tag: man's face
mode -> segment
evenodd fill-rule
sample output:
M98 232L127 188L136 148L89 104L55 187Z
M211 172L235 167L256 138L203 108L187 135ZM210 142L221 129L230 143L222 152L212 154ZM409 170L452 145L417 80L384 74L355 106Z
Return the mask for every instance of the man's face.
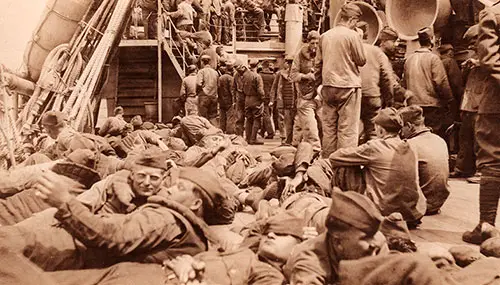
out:
M179 203L187 207L193 206L194 200L199 199L194 192L195 184L187 180L181 178L178 179L176 184L171 187L167 189L168 195L168 199Z
M132 187L135 194L139 196L148 197L156 194L159 190L164 178L164 172L162 169L149 167L145 166L137 166L137 168L133 170L131 175L132 183Z
M384 52L390 56L394 55L396 50L394 49L396 48L395 41L393 40L386 40L381 43L381 47Z
M309 41L308 48L309 52L312 53L316 53L316 51L318 47L319 41L319 39L312 39Z
M330 242L335 250L340 260L355 260L364 257L376 255L383 248L386 243L385 237L379 232L373 236L369 236L360 230L350 226L348 230L338 231L329 234L328 242Z
M296 238L294 236L288 235L275 234L274 232L270 232L262 238L260 242L258 251L258 255L272 260L278 261L283 263L287 261L294 246L298 245L301 242Z
M244 73L246 68L242 65L238 66L236 68L237 71L240 75Z
M200 143L203 147L208 148L215 148L221 146L224 142L224 137L220 135L211 135L203 137L203 138Z
M42 126L47 134L49 135L49 137L53 139L57 139L61 131L61 128L57 126L46 125L42 125Z
M268 70L269 70L273 71L275 68L275 66L273 62L269 62L268 65Z

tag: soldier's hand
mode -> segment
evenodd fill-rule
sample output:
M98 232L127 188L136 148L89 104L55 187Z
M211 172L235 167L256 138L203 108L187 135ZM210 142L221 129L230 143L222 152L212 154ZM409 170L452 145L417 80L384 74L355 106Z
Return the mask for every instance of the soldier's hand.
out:
M125 170L123 170L114 174L110 179L110 187L106 190L110 193L107 195L114 196L117 198L119 202L128 207L132 206L131 202L135 195L128 181L130 172Z
M268 106L271 108L275 105L274 104L273 102L269 102Z
M302 239L306 240L309 239L314 238L318 236L318 233L315 227L303 227L303 230L304 232L302 236Z
M63 177L51 171L45 171L41 176L36 179L34 186L36 190L36 195L41 198L45 201L50 205L58 208L69 201L72 197L68 185L67 180Z
M308 81L315 81L315 77L314 73L311 72L304 76L304 79Z
M164 265L173 270L179 280L181 284L185 284L196 279L197 275L196 270L192 267L195 262L193 257L189 255L182 255L173 259L164 261Z

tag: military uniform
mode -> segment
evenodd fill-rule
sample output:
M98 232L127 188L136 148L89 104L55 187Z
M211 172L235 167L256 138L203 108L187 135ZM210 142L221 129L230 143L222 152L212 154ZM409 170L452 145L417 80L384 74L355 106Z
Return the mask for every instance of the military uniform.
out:
M226 128L228 121L228 114L229 110L234 103L236 103L233 93L232 85L234 80L231 74L226 73L219 77L218 84L218 99L220 114L220 128L226 133Z
M196 92L197 73L191 73L182 80L181 86L180 97L185 99L185 105L186 115L198 115L199 111L198 110L198 96Z
M271 101L276 101L279 109L280 117L279 123L280 125L280 133L283 143L291 144L293 139L293 128L294 120L296 112L296 101L297 97L296 92L295 85L289 75L288 70L280 70L276 75L273 85L272 90L271 97Z
M217 118L217 95L218 73L209 64L202 69L198 72L197 79L197 85L198 103L199 115L204 117L209 120L213 120Z
M271 110L269 106L271 96L270 95L275 77L275 75L272 71L268 70L264 70L258 74L262 77L264 88L264 94L265 92L264 103L263 124L261 132L262 137L264 137L264 133L267 132L267 136L271 139L274 135L274 129L271 120Z

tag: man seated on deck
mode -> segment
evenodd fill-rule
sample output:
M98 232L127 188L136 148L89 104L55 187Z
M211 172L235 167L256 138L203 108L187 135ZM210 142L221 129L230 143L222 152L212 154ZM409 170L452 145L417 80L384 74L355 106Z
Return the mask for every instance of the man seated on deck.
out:
M103 137L110 136L120 136L127 122L123 119L124 111L123 107L119 106L114 109L114 116L108 117L99 130L99 135Z
M423 111L421 107L416 105L412 105L398 110L404 122L404 126L401 133L401 137L407 140L416 152L418 160L418 165L419 183L423 193L427 200L427 215L439 214L440 209L447 199L450 193L450 186L448 185L449 169L447 144L442 138L437 135L432 133L430 129L424 125Z
M179 178L175 186L149 197L144 205L127 214L94 214L80 202L71 196L65 184L56 174L48 172L39 181L36 187L40 192L40 196L57 209L55 217L59 222L59 227L48 225L29 225L25 223L0 228L0 248L5 248L23 254L45 271L105 267L123 261L133 261L145 263L159 263L182 254L194 254L207 250L209 243L219 243L206 224L219 224L230 223L234 216L231 205L227 206L228 196L222 188L215 177L196 168L182 168L179 173ZM153 174L138 174L142 180L152 180ZM153 161L159 165L165 163L162 159L154 157Z
M331 154L329 158L333 172L332 184L344 191L353 190L366 195L372 200L383 215L388 215L394 212L400 212L411 228L416 227L426 211L426 200L419 185L418 176L418 162L416 154L409 143L398 137L403 125L403 121L394 108L381 109L374 119L375 128L378 138L357 147L342 148Z

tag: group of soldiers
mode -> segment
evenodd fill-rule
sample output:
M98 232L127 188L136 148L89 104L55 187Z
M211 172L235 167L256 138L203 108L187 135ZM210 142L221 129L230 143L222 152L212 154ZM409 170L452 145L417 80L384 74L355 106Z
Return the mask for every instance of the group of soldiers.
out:
M477 165L481 172L480 199L480 220L477 228L463 235L465 241L481 244L481 253L498 258L486 258L468 247L445 248L414 243L408 230L418 227L424 215L437 215L449 196L449 176L445 121L456 97L448 64L431 50L435 41L429 27L418 32L420 48L406 58L403 78L398 79L390 66L398 33L387 27L382 31L378 47L363 43L365 23L360 23L361 9L348 2L341 7L339 25L322 34L309 32L306 43L294 57L286 57L282 68L275 74L272 62L264 61L261 73L257 72L258 63L226 60L223 51L205 50L200 56L201 69L192 66L180 89L185 102L185 114L168 124L144 122L139 115L126 122L124 109L118 106L95 134L80 133L70 128L65 113L54 111L45 112L40 121L45 135L36 137L22 163L0 174L0 258L5 261L0 269L0 284L155 284L488 284L497 278L500 264L499 230L494 227L499 196L498 139L495 125L499 124L497 86L500 3L481 11L479 25L471 27L464 36L478 53L462 64L463 69L469 68L461 107L464 115L476 106L473 138L478 142ZM252 153L247 144L259 144L258 135L275 136L271 115L277 105L283 144L268 153ZM450 46L441 45L439 51L446 57L450 55ZM235 218L251 213L251 220ZM233 120L228 117L231 107L236 114ZM459 167L453 172L463 175L466 171ZM220 112L220 129L215 119Z

